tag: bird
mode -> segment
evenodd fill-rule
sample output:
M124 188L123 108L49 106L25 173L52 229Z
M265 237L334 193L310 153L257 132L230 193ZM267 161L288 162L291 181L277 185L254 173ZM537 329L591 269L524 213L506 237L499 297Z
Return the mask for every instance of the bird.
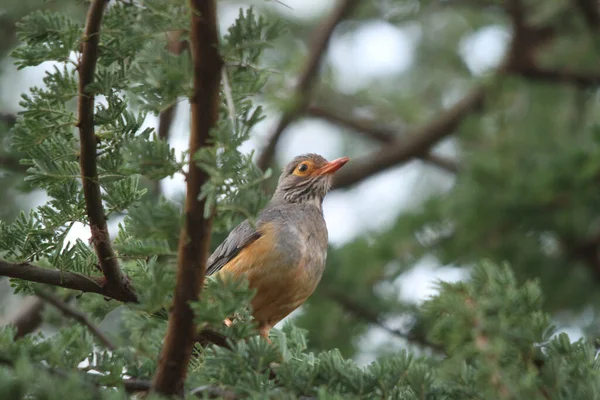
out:
M227 237L214 251L207 260L206 274L224 278L228 275L238 279L244 275L248 280L249 287L257 291L251 302L252 314L258 325L258 333L268 340L270 329L305 302L316 288L324 272L328 246L328 232L322 209L323 199L330 190L334 174L350 160L347 156L330 161L318 154L308 153L296 157L283 168L277 187L268 204L259 214L254 225L247 219L234 228ZM232 322L228 319L224 322L228 325Z

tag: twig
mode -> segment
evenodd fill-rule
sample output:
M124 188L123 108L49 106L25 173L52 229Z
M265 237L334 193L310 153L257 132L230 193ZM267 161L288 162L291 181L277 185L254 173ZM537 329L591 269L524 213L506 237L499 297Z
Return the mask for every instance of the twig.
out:
M595 33L600 29L600 8L597 0L573 0L575 6L579 8L581 12L581 14L589 28L589 29Z
M48 367L38 363L39 364L33 364L39 371L43 371L53 375L59 378L61 378L56 381L66 381L72 379L72 375L61 369L57 368ZM101 400L103 397L98 387L101 386L88 378L93 375L84 375L82 380L90 390L92 395L93 399ZM0 356L0 365L3 365L14 368L15 362L12 360L1 355Z
M227 389L216 386L210 385L206 385L191 389L190 394L198 397L207 398L216 398L228 400L232 400L237 398L236 394L232 391Z
M25 165L20 164L20 160L19 157L11 154L12 155L0 155L0 169L11 170L9 171L24 173L27 171L28 167Z
M159 114L158 135L160 140L168 141L175 114L177 103L175 103L170 105ZM167 49L172 53L178 55L182 53L187 47L187 41L181 41L182 31L173 31L167 33ZM154 184L154 193L159 196L160 193L160 181L156 181Z
M200 189L210 177L196 163L194 156L201 148L208 146L209 132L217 122L219 107L220 74L222 66L222 60L218 52L218 33L216 0L190 0L192 11L190 37L190 47L193 65L194 93L190 100L191 108L190 160L185 203L185 218L179 241L177 273L173 307L156 374L153 381L153 390L164 395L182 395L184 383L194 344L195 332L194 315L189 303L197 300L204 282L207 256L208 258L212 218L204 219L205 199L199 200Z
M0 124L3 124L8 126L9 128L13 126L16 122L17 118L15 114L4 113L0 113Z
M60 299L42 290L39 289L35 291L37 296L53 306L63 313L66 316L72 318L83 325L87 327L89 331L99 339L105 347L111 350L115 350L116 347L110 340L96 325L91 322L86 314L72 307Z
M473 90L460 101L437 118L422 126L406 133L406 137L397 140L393 143L360 159L353 161L335 174L333 186L337 189L348 187L364 179L393 166L428 153L432 147L443 138L452 134L459 124L466 116L479 109L485 97L485 91L481 87Z
M294 121L307 105L309 100L309 95L314 83L321 60L324 54L332 34L338 23L348 15L359 2L358 0L339 0L337 5L332 13L316 30L306 63L303 67L294 90L295 102L283 114L276 127L259 157L257 163L258 167L263 170L267 169L274 155L277 143L282 133L290 123Z
M98 179L96 154L97 144L94 128L94 97L93 93L86 92L86 87L93 82L97 61L100 25L108 0L94 0L88 11L84 36L81 45L81 60L78 67L79 77L78 102L78 126L80 134L80 167L87 214L91 232L91 242L99 259L99 263L106 280L105 285L112 287L111 291L121 291L124 297L131 301L136 301L137 297L127 277L123 273L120 268L110 242Z
M113 290L115 287L105 285L105 278L96 276L86 276L70 272L62 272L57 270L38 267L28 263L11 263L0 259L0 276L4 276L12 278L51 285L75 290L85 292L95 293L124 302L134 302L127 294L120 290Z
M349 118L340 114L316 106L312 106L307 109L307 114L313 117L319 118L345 127L371 139L373 139L383 144L390 144L397 140L400 135L396 134L393 130L383 127L379 127L372 121L361 120ZM418 157L425 161L447 171L454 173L458 173L459 167L456 162L434 154L430 153Z
M395 336L431 349L443 354L443 350L440 346L430 342L420 335L415 335L410 332L404 332L400 330L389 327L386 323L382 321L379 315L353 299L346 295L337 291L327 291L326 293L329 298L337 303L346 311L358 318L366 322L376 326Z
M4 320L0 321L0 325L9 325L14 327L17 329L16 338L22 337L36 330L42 324L42 315L44 308L44 302L38 298L33 296L29 296L24 298L18 309L15 313Z
M195 338L195 342L199 344L203 347L207 347L208 345L213 344L225 348L230 348L230 344L227 340L227 337L217 332L210 329L205 328L198 332Z
M531 80L544 81L556 83L565 83L570 84L584 88L600 85L600 71L596 72L574 71L563 69L556 69L541 67L518 67L516 68L509 68L508 72L518 75Z

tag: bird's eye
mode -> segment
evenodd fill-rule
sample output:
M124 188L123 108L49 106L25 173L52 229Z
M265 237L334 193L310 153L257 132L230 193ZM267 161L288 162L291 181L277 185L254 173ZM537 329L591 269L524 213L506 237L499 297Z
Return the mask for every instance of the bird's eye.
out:
M298 167L298 171L301 172L306 172L308 169L308 165L306 164L300 164Z

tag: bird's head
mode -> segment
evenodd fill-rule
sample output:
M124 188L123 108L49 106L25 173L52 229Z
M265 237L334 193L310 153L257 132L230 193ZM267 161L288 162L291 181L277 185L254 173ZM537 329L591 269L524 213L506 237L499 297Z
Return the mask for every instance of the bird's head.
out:
M321 156L316 154L306 154L295 157L284 169L279 179L277 188L273 196L273 200L291 203L315 203L320 209L323 199L330 189L334 173L350 160L346 156L329 162Z

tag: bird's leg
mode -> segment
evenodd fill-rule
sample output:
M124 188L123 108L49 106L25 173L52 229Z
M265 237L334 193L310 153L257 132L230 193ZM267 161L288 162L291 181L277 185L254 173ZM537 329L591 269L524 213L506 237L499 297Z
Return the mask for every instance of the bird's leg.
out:
M259 328L259 332L260 336L264 337L269 343L272 343L270 339L269 338L269 334L271 327L269 324L261 324Z

